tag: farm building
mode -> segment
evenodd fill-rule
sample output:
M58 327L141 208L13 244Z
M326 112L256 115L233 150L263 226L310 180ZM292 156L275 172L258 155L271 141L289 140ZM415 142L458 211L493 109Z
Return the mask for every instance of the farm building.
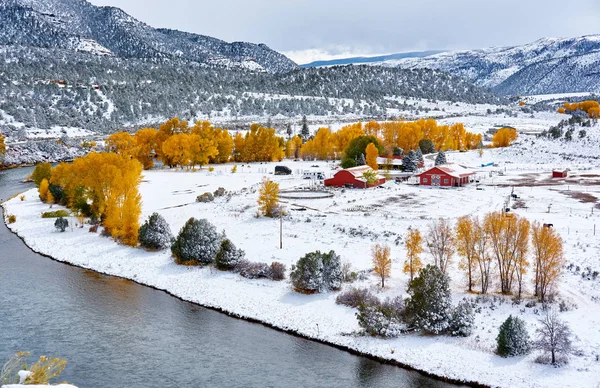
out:
M552 174L552 178L567 178L568 176L568 170L553 170Z
M401 170L402 168L402 157L401 157L396 156L389 159L384 157L377 157L377 162L379 169L385 169L389 166L393 170Z
M324 181L325 186L342 187L367 188L381 185L385 183L385 179L377 174L377 181L375 184L369 185L363 175L366 171L375 171L370 167L365 165L338 171L333 177Z
M457 165L449 164L443 164L445 165L436 166L420 174L418 174L420 185L429 186L456 187L462 186L469 183L471 176L475 175L475 172Z

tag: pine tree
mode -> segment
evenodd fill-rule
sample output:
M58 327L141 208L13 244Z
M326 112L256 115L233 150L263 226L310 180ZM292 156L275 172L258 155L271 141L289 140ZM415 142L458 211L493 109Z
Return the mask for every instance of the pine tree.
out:
M302 119L300 135L305 142L309 139L310 135L310 132L308 124L306 115L304 115Z
M403 157L402 162L403 168L405 172L413 172L417 171L418 168L415 151L411 150Z
M435 166L437 166L447 164L446 156L444 152L445 151L440 150L437 155L435 161Z
M361 153L358 158L357 162L357 166L362 166L366 165L366 159L364 154L362 153Z
M153 213L139 229L138 238L141 246L145 248L158 250L170 247L173 239L173 235L169 226L165 219L159 213Z
M309 293L319 292L321 289L323 281L323 263L321 251L315 251L307 254L298 261L295 266L292 267L292 271L290 274L290 279L294 287L298 292Z
M68 226L68 220L62 217L60 217L55 221L54 225L56 229L60 232L65 232L65 231Z
M216 228L205 219L197 220L191 217L186 223L179 233L171 248L172 253L177 263L207 265L213 263L216 255L220 247L220 235L217 233Z
M462 300L452 311L452 315L450 321L449 327L449 331L450 335L455 336L459 336L466 337L471 335L474 325L474 312L472 304L466 300Z
M419 147L415 153L415 158L418 165L422 163L424 163L424 159L423 154L420 148Z
M342 282L342 277L341 258L333 250L328 253L322 255L323 269L323 275L322 287L326 290L340 290Z
M291 139L293 134L293 131L292 126L289 122L287 125L286 132L288 136L288 139Z
M448 276L441 271L437 266L427 265L414 280L410 282L407 292L410 296L406 306L406 310L407 318L411 325L417 329L428 333L439 334L443 332L449 328L451 316L451 295Z
M222 233L222 239L220 247L217 253L215 258L215 262L217 269L224 270L229 270L233 269L236 265L244 259L245 253L242 249L237 249L233 243Z
M526 327L525 322L519 318L511 315L504 322L500 327L498 335L496 339L497 343L497 354L503 357L509 357L527 354L531 348L529 337Z

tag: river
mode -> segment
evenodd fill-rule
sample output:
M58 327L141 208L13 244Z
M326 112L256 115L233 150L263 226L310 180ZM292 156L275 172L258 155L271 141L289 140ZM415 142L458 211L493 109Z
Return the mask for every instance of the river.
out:
M31 351L32 361L41 355L58 356L69 361L60 379L83 388L198 387L455 387L414 372L350 354L329 346L280 332L261 325L233 318L218 312L182 301L167 294L132 282L59 263L32 252L0 222L0 365L18 351ZM4 200L33 186L21 182L31 171L31 167L0 171L0 197Z

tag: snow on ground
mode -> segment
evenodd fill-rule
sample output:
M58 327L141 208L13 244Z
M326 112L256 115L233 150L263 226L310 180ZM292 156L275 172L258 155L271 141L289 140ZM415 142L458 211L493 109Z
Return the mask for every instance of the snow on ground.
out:
M271 325L383 358L394 360L437 375L500 387L597 387L600 383L600 279L590 280L581 273L599 270L600 243L594 229L600 234L600 161L586 156L574 161L561 160L558 152L569 152L568 146L559 142L551 146L532 136L523 136L515 147L498 150L486 150L481 158L476 152L448 153L448 160L476 168L479 184L457 189L434 189L389 182L383 187L366 190L334 190L334 198L306 200L282 200L289 214L283 221L283 249L279 249L279 220L257 218L256 190L263 176L268 175L281 184L282 191L309 186L311 181L301 179L303 170L321 171L332 175L331 165L323 162L282 162L293 170L292 176L272 176L274 164L239 165L237 174L230 173L231 165L217 165L212 173L205 169L195 172L164 170L146 171L140 189L143 199L143 220L156 211L163 215L176 234L189 217L206 218L246 252L246 259L263 262L281 261L289 268L304 254L316 250L334 250L357 271L371 268L370 250L377 241L392 246L393 272L384 292L379 289L376 277L345 286L368 287L382 296L406 295L407 277L401 271L405 250L402 241L408 227L418 227L424 232L429 222L440 217L456 218L468 214L479 214L501 209L513 188L523 202L513 211L533 221L553 223L564 239L569 270L565 270L560 281L560 299L578 307L559 314L571 327L576 337L574 343L577 350L568 366L558 369L534 363L537 353L522 357L503 359L493 354L498 327L511 313L527 321L529 333L533 336L541 308L514 304L510 298L494 295L479 300L480 311L476 315L476 329L471 337L459 338L406 335L388 340L351 335L360 330L353 309L335 304L336 292L313 295L298 294L292 290L289 281L249 280L232 273L206 268L175 266L168 251L153 253L121 246L111 240L78 228L62 233L55 232L53 220L41 219L39 215L49 207L39 202L37 190L27 191L25 202L15 198L5 204L7 214L16 214L17 222L9 226L35 250L76 265L127 278L165 290L186 300L222 309L238 316L256 319ZM455 259L450 270L454 303L476 296L464 293L464 278ZM209 203L195 203L196 196L223 187L231 194ZM550 180L551 169L569 167L573 170L566 180ZM495 167L479 167L487 162L497 162ZM528 278L525 291L531 292L531 282ZM581 202L581 193L588 194L586 202ZM424 253L425 264L432 259Z
M523 96L523 100L529 104L534 104L540 102L567 101L571 98L578 98L582 99L592 97L599 98L594 93L586 92L581 92L579 93L575 93L553 94L539 95Z
M55 126L49 129L29 128L26 129L26 139L48 139L59 138L65 136L73 138L94 136L96 134L86 129L75 127L63 127Z

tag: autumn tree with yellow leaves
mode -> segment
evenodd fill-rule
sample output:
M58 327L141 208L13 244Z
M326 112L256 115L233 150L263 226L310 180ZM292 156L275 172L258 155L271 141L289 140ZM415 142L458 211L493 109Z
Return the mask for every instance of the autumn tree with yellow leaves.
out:
M461 260L459 263L459 268L466 272L468 291L472 292L475 281L475 277L477 252L477 235L472 218L468 216L462 216L457 221L455 229L455 240L457 253L461 256Z
M552 228L539 223L534 223L531 230L532 252L533 253L535 277L534 278L534 295L538 297L541 302L546 302L549 293L552 289L560 275L562 266L564 265L564 257L562 240L556 231Z
M366 148L366 162L368 166L369 166L374 170L378 170L378 166L377 159L379 155L379 152L377 148L374 143L369 143Z
M424 251L423 246L423 239L419 230L417 229L411 229L407 234L405 241L405 245L407 253L406 255L406 259L404 263L403 272L409 274L411 283L417 273L418 274L423 267L422 263L419 256Z
M385 279L389 278L391 274L392 264L390 247L378 244L376 244L372 249L372 261L374 268L375 273L380 277L381 281L381 287L384 288L385 286Z
M258 203L261 214L267 217L273 217L276 209L278 205L279 197L279 184L270 180L269 178L263 177L259 191Z
M6 151L5 136L4 137L1 133L0 136L0 160L5 155Z
M47 202L49 193L51 195L49 191L49 181L45 178L43 178L41 182L38 190L39 192L39 196L42 202Z
M492 140L492 145L494 148L507 147L511 145L518 137L517 131L513 128L509 128L505 127L500 129L493 135Z
M134 136L136 143L136 157L142 165L144 170L151 169L154 165L154 158L158 151L158 131L154 128L144 128L137 131Z

